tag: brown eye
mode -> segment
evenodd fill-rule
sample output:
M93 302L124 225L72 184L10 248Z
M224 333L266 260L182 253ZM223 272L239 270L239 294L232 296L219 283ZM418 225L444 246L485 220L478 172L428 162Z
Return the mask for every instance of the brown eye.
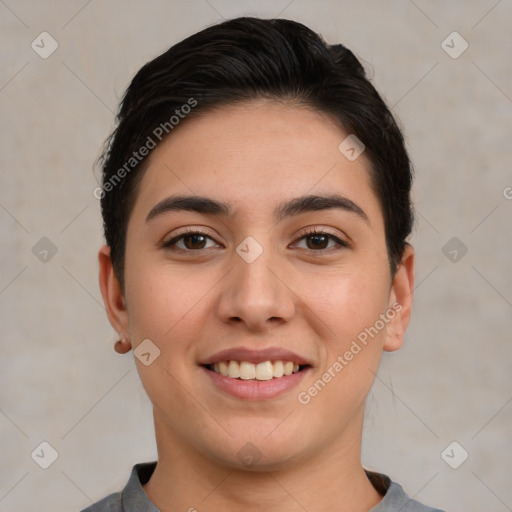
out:
M329 242L329 238L331 237L324 235L316 234L314 235L310 235L306 237L305 237L310 243L308 244L308 248L313 249L326 249Z
M303 233L299 241L305 240L306 247L305 248L312 251L319 252L323 250L336 248L336 246L346 247L350 247L348 243L335 236L331 234L326 232L318 231L312 230L314 231ZM329 246L329 242L334 242L334 245Z
M190 235L186 235L182 237L185 246L189 249L203 249L206 237L204 235L198 234L192 234Z
M183 233L162 244L164 248L172 250L180 250L186 252L200 251L209 248L205 246L209 240L215 241L208 234L198 231L188 231L190 232Z

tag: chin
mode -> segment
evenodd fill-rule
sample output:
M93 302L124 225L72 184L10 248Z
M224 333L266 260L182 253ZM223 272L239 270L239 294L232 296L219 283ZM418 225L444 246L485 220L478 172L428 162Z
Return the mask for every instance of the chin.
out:
M221 464L231 469L241 471L245 471L253 473L259 473L276 472L290 467L296 461L296 457L295 457L289 453L280 457L279 454L274 453L270 456L265 456L262 452L249 450L252 455L245 455L242 457L238 452L236 458L230 457L229 459L223 458L218 460Z
M256 472L260 472L279 471L291 466L305 456L304 451L297 443L297 438L293 436L276 436L272 440L263 436L254 436L246 435L244 436L238 436L230 441L230 445L220 453L218 451L219 443L212 449L211 453L218 463L232 469Z

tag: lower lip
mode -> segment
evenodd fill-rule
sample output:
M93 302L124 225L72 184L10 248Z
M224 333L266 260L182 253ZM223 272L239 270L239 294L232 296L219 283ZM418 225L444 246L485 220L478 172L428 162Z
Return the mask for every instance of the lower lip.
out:
M298 385L305 375L310 370L308 368L288 376L284 376L265 381L236 379L224 376L208 369L200 367L208 376L217 388L226 393L238 398L249 400L262 400L274 398L285 393Z

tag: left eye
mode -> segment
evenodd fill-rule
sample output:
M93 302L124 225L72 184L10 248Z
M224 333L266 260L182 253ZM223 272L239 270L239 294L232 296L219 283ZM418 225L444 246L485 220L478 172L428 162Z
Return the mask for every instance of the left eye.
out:
M343 241L334 235L324 232L318 232L314 231L314 232L303 234L299 240L305 240L307 246L306 249L310 250L325 249L329 248L328 245L331 241L335 242L335 245L340 245L345 247L348 245ZM310 244L307 244L309 240Z

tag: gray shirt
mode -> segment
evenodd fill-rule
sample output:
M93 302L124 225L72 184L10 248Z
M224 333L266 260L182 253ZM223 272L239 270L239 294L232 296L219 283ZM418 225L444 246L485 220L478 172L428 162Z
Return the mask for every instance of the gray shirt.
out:
M80 512L160 512L146 495L142 486L148 482L156 466L156 462L145 463L136 464L132 469L129 481L121 492L113 493ZM365 470L371 482L378 492L383 495L383 499L368 512L442 512L444 511L426 506L408 497L401 486L393 481L386 475Z

